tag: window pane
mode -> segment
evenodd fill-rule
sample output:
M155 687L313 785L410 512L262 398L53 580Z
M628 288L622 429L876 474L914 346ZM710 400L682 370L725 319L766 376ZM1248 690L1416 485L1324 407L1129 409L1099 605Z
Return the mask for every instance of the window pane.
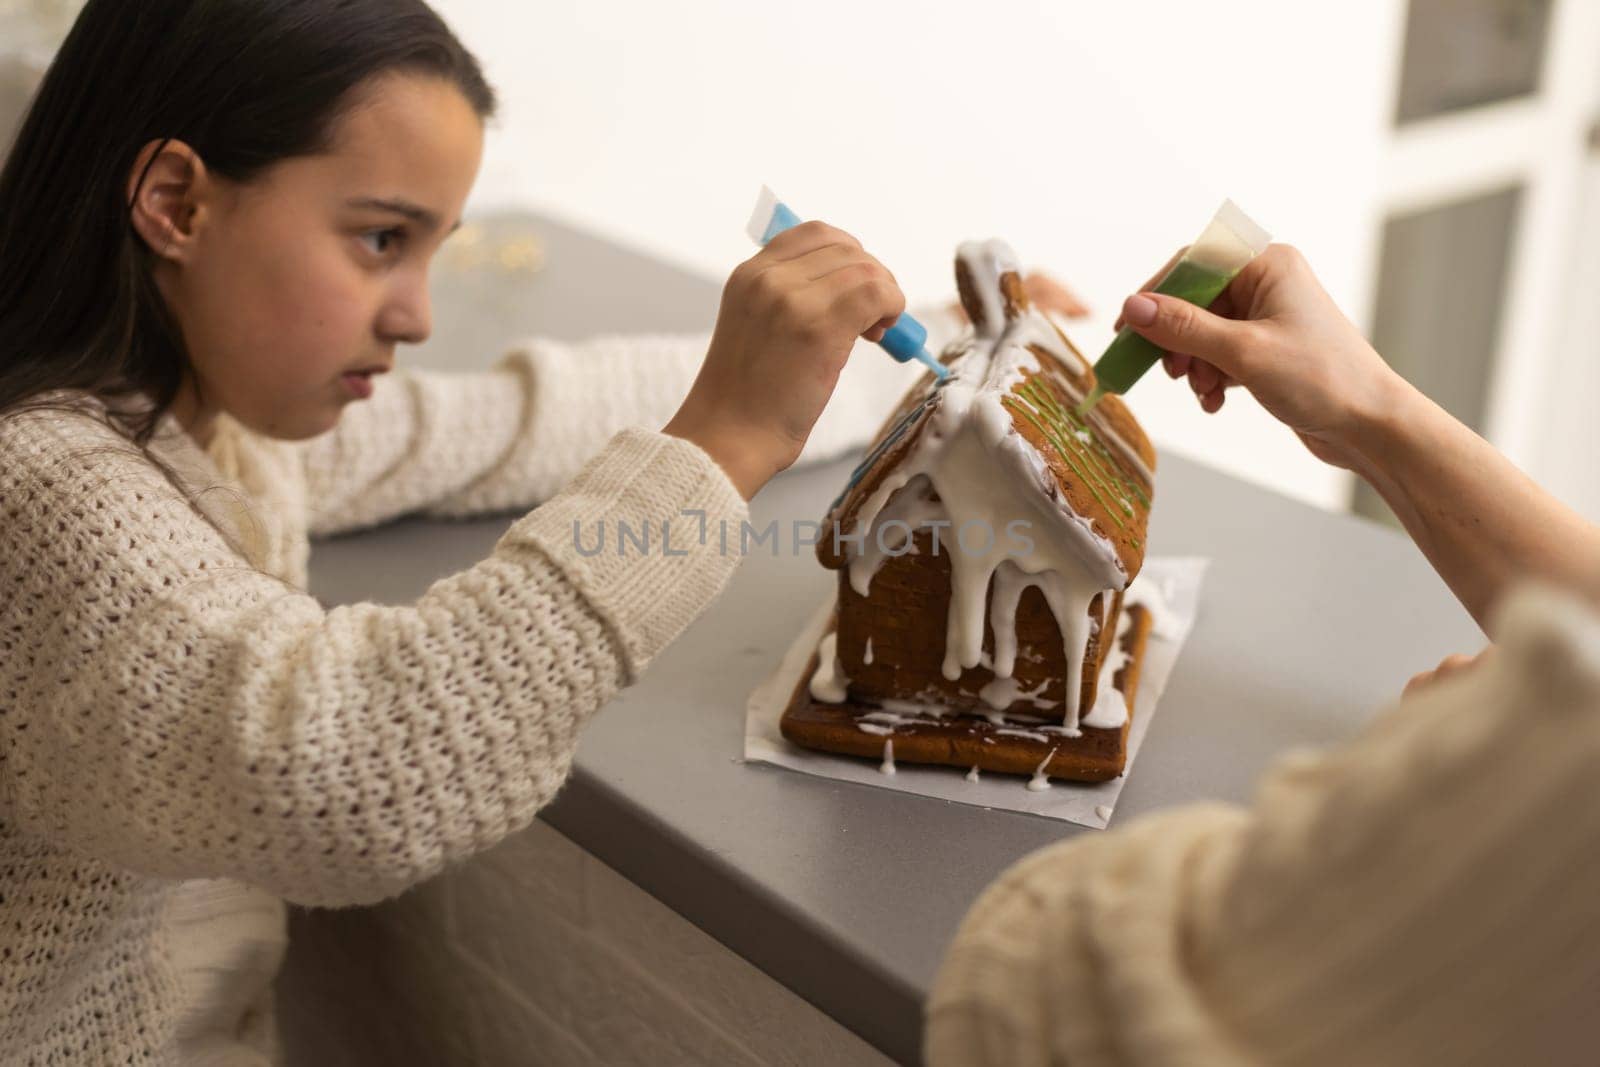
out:
M1374 345L1397 371L1461 421L1482 433L1505 298L1508 268L1523 189L1520 185L1389 219L1384 227L1372 337ZM1388 511L1374 492L1358 482L1354 510L1373 517L1386 517Z
M1538 87L1543 64L1551 5L1550 0L1412 0L1409 7L1396 120L1398 124L1533 93Z

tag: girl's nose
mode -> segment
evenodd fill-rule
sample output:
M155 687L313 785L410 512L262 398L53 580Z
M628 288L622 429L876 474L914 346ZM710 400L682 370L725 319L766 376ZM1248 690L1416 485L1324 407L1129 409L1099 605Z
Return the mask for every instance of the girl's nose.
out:
M431 335L431 302L426 283L421 283L398 292L385 305L379 317L379 333L385 340L399 343L420 344Z

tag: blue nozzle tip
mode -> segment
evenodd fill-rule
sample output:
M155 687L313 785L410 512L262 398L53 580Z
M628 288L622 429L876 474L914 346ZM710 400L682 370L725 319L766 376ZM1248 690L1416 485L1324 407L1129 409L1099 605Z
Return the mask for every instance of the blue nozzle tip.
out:
M917 352L915 357L932 371L939 380L944 380L949 374L949 369L936 359L924 348Z

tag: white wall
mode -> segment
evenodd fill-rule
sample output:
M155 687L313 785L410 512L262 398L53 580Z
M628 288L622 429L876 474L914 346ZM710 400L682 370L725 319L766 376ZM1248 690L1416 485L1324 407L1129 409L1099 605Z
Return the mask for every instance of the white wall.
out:
M1527 468L1546 487L1592 521L1600 521L1600 420L1596 415L1596 398L1600 396L1600 299L1600 250L1591 241L1577 244L1569 267L1570 276L1561 293L1567 312L1556 325L1559 341L1540 403L1545 430L1538 443L1540 448ZM1575 230L1586 235L1600 234L1600 159L1592 159L1583 174L1584 200Z
M1536 172L1550 186L1543 224L1551 249L1542 270L1521 279L1524 300L1542 314L1538 329L1502 370L1502 379L1517 379L1519 404L1506 417L1521 440L1495 440L1540 483L1592 521L1600 521L1600 424L1595 415L1596 396L1600 396L1600 191L1600 144L1593 139L1600 126L1600 10L1591 0L1559 0L1557 28L1564 33L1545 79L1545 96L1551 98Z
M534 205L719 279L751 252L741 231L758 185L769 182L799 210L852 230L895 272L915 302L949 293L955 243L973 237L1004 236L1028 263L1053 270L1110 319L1122 297L1193 236L1225 195L1234 198L1276 235L1304 249L1337 299L1360 324L1366 321L1376 236L1379 168L1387 134L1403 17L1401 0L1352 0L1331 6L1252 0L1037 3L875 3L822 0L790 5L714 0L669 4L622 0L507 5L501 0L437 0L438 7L483 60L504 101L473 206ZM1319 504L1343 506L1346 486L1241 395L1216 419L1202 418L1185 390L1156 372L1133 392L1132 403L1157 442ZM1076 337L1094 351L1110 338L1104 320Z

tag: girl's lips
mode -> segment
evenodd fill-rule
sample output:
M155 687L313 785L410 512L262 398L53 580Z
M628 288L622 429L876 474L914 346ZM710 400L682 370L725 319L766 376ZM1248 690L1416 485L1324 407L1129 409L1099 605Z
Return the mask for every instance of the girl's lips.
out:
M373 384L371 374L367 373L350 372L342 375L341 380L348 391L358 399L365 399L371 396L373 391Z

